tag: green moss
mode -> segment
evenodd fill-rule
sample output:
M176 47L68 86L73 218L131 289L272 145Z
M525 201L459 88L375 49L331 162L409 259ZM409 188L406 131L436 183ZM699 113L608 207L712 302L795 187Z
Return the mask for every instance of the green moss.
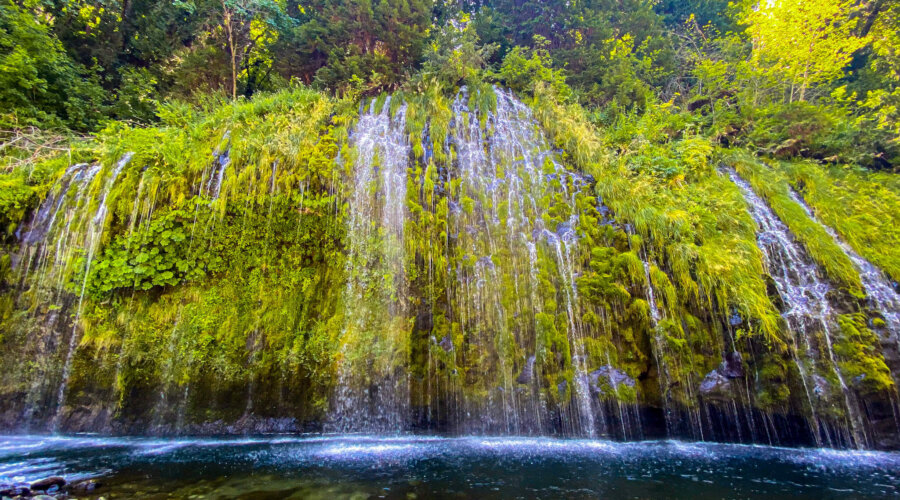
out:
M757 404L763 409L784 411L788 403L791 392L789 385L789 368L784 358L773 354L766 354L754 363L759 379L756 397Z
M678 138L679 131L685 127L684 118L663 105L635 118L623 117L612 129L595 129L577 104L560 105L549 94L538 89L533 105L537 116L556 144L567 152L577 166L596 178L598 192L620 222L632 224L647 248L657 253L657 261L667 270L678 293L678 307L687 306L696 310L710 310L726 319L734 309L749 320L753 333L760 335L777 348L784 346L779 315L767 294L763 274L762 256L756 244L755 227L745 208L740 193L730 181L715 174L711 161L711 145L695 135ZM660 172L639 165L652 165L663 155L682 167L676 173Z
M890 371L885 362L880 352L878 336L866 326L866 316L861 313L839 315L838 321L840 328L840 334L834 343L834 350L839 359L839 367L847 382L865 394L878 393L890 393L894 386Z

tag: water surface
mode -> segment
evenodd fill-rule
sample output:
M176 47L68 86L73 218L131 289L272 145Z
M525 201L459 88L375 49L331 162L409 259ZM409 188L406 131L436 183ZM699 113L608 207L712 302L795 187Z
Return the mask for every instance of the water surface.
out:
M0 436L0 484L31 481L58 473L71 481L100 476L103 485L94 497L163 499L170 498L239 499L362 498L753 498L875 498L900 496L900 454L663 441L624 443L590 440L561 440L548 438L389 436L334 435L330 436L198 439L111 438L88 436Z

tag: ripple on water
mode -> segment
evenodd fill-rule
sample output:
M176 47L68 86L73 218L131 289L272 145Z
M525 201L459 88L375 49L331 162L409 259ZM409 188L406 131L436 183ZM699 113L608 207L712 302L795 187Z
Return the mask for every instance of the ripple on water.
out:
M791 496L795 498L852 497L890 497L900 493L900 454L664 441L624 443L596 440L568 440L534 437L472 437L336 435L315 435L224 439L109 438L94 436L0 436L0 484L21 483L59 474L71 481L102 475L109 495L161 498L203 495L209 498L236 498L254 493L261 498L335 498L354 495L394 498L416 497L447 497L451 491L466 497L496 498L544 496L578 498L613 496L668 498L699 498Z

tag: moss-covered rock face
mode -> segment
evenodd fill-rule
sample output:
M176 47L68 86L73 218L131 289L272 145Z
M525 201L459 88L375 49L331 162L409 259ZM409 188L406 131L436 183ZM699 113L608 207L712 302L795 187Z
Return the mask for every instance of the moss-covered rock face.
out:
M605 129L593 126L578 106L564 106L541 87L528 103L503 90L484 87L447 96L434 89L361 103L337 100L300 88L202 112L168 112L164 125L140 130L116 124L69 155L0 175L4 252L0 261L0 423L8 428L154 433L264 432L315 429L346 431L443 430L460 433L556 434L634 439L658 436L844 446L895 446L898 435L888 427L900 369L892 322L900 304L873 298L871 280L880 275L891 291L900 245L885 243L899 224L900 200L891 186L857 172L808 164L764 163L744 152L719 150L664 105ZM780 271L797 267L777 252L749 201L766 208L818 281L832 290L817 296L825 309L798 311ZM739 187L719 169L724 163L747 181Z

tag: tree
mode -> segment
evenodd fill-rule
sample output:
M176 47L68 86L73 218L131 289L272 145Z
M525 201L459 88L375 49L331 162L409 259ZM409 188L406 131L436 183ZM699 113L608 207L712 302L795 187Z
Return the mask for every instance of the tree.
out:
M788 102L806 100L808 89L812 86L831 81L841 76L845 67L849 64L854 53L868 43L868 37L856 36L857 16L857 2L850 0L768 0L746 10L744 21L750 26L746 29L753 41L753 59L759 68L785 80L789 84Z
M431 0L315 0L308 7L313 18L309 37L310 43L315 43L318 50L328 54L327 63L317 70L315 79L320 85L337 90L355 77L369 81L371 89L396 88L402 81L420 62L430 28L433 4Z
M480 44L478 35L469 15L463 13L459 19L449 19L446 25L436 33L433 41L427 48L423 57L422 74L426 76L433 76L443 83L452 88L461 82L469 82L480 78L481 72L497 47L490 44Z
M40 3L35 0L25 0L22 4L8 0L0 0L0 111L0 126L9 127L29 126L50 127L67 126L82 130L90 129L97 123L102 111L103 91L100 87L94 74L68 57L61 43L47 23Z
M245 94L249 97L258 85L268 74L272 67L271 61L258 53L264 51L277 40L279 32L287 30L286 26L292 19L287 15L283 3L270 0L221 0L222 10L222 20L226 35L231 69L231 86L232 100L237 98L239 75L246 74ZM262 65L267 74L261 75L258 71Z

